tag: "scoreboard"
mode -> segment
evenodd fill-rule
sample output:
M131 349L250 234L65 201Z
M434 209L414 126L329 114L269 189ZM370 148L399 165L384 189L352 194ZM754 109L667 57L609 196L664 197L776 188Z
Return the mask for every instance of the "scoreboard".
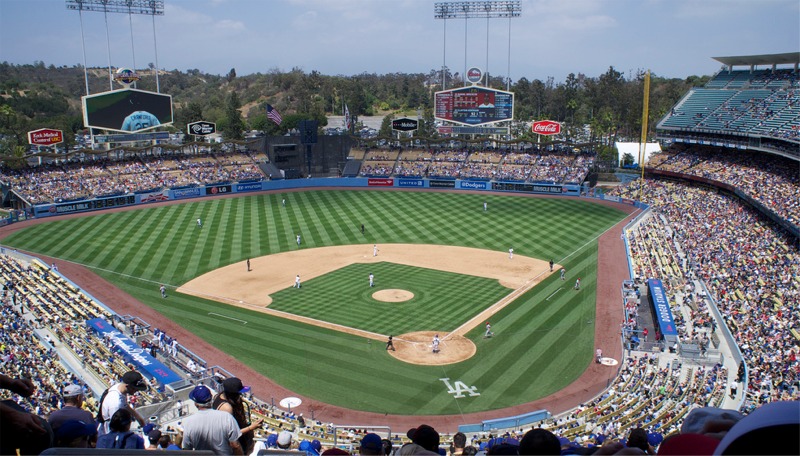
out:
M472 126L500 122L513 119L514 93L505 91L482 87L473 86L435 92L435 119L459 124Z

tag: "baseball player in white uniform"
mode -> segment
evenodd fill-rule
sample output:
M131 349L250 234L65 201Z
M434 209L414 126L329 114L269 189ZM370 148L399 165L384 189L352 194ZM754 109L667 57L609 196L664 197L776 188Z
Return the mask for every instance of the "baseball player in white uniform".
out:
M484 212L486 212L488 209L488 203L486 202L484 202L483 205Z
M297 276L296 274L295 280L294 287L299 289L301 286L300 278L299 273Z
M491 331L491 327L490 322L487 321L485 326L486 330L484 336L484 338L489 338L493 336L493 332Z
M513 248L509 248L509 259L513 259L513 254L514 250Z
M298 234L296 236L296 241L298 246L302 245L301 244L301 236L302 235Z
M197 220L197 224L198 228L202 228L202 221L199 217Z
M377 254L378 250L378 248L376 243L373 247L373 257L376 257L378 253Z
M564 268L563 267L560 271L560 277L563 282L565 279L566 272Z
M371 273L369 273L369 285L370 287L374 287L374 275Z
M432 342L432 352L437 354L440 350L439 346L440 344L440 340L438 334L436 334L433 339Z

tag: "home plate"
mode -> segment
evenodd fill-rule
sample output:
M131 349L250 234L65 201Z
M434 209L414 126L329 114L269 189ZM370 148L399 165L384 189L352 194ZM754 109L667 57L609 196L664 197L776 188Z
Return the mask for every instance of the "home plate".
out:
M299 406L302 402L303 401L299 398L295 397L287 397L281 400L280 400L279 404L281 407L291 409L291 408Z
M606 357L602 357L600 361L601 364L608 366L614 366L618 365L618 361L615 359Z

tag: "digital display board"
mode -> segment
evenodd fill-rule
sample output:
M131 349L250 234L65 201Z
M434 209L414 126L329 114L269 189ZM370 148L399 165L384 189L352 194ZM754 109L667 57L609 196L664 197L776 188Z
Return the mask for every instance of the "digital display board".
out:
M482 87L473 86L442 91L435 93L435 110L434 117L439 120L465 125L480 125L504 121L513 119L514 93Z
M83 105L84 123L85 127L124 132L139 132L171 124L173 120L172 100L171 96L157 93L130 89L125 89L82 97Z

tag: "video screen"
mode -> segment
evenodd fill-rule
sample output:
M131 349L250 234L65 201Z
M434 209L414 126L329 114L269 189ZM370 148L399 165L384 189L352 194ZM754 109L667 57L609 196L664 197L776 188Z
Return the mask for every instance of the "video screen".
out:
M152 129L173 123L172 98L168 95L132 89L124 89L83 97L84 125L93 128L133 133Z

